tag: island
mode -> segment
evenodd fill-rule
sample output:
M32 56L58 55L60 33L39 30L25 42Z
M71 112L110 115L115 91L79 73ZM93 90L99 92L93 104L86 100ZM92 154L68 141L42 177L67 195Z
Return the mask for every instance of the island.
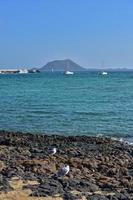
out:
M54 72L59 72L57 71L63 72L68 70L69 71L74 71L72 72L80 71L84 71L88 70L86 69L73 61L70 59L66 59L62 60L56 60L49 62L45 65L43 67L39 68L39 71L43 71Z

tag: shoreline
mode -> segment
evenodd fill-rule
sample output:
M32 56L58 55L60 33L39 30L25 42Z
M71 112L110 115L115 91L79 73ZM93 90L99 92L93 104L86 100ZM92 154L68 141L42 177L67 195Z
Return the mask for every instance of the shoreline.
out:
M21 190L19 189L22 193L26 195L24 199L30 200L32 195L32 199L36 199L38 196L43 199L51 198L60 200L65 199L79 199L92 200L97 198L98 200L102 199L106 200L133 199L133 146L106 137L86 136L87 135L79 136L71 136L49 135L15 132L0 131L0 200L5 197L1 195L10 195L14 192L18 191L13 185L15 180L18 184L21 182ZM54 176L60 167L67 163L70 167L70 171L66 176L58 178ZM57 152L54 156L48 154L48 149L52 147L57 147ZM25 191L31 191L27 194Z

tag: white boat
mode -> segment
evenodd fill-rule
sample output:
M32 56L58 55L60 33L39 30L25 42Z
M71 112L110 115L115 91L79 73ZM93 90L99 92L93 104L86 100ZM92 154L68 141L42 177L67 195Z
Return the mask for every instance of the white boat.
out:
M75 73L71 71L65 71L65 73L63 74L69 75L73 75Z
M75 72L69 71L70 66L69 65L69 59L67 62L66 71L63 73L66 75L73 75L74 73Z
M27 74L28 72L28 70L26 69L20 69L19 72L21 74Z
M108 73L104 71L103 70L102 75L107 75Z
M19 70L17 69L0 69L0 74L15 74L19 72Z

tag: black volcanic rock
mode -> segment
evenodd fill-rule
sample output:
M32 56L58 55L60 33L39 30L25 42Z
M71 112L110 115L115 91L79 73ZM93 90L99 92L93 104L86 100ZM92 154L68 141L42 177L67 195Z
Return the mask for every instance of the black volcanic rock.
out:
M90 136L69 136L38 134L25 134L18 132L16 133L12 132L0 131L0 199L5 199L2 195L10 195L9 191L13 191L16 200L16 191L19 195L23 194L24 190L30 189L31 193L29 199L36 197L38 198L44 197L47 199L54 197L65 200L75 200L79 199L90 200L133 200L133 146L124 143L117 140L111 140L111 138ZM70 172L64 177L59 177L55 176L60 168L60 167L67 163L70 167ZM57 148L57 153L54 155L49 155L49 148L53 146ZM23 188L16 189L16 185Z
M49 62L41 68L38 70L43 71L53 71L51 70L56 71L63 71L63 72L67 70L70 71L85 71L86 69L77 64L71 60L70 59L67 59L63 60L56 60Z

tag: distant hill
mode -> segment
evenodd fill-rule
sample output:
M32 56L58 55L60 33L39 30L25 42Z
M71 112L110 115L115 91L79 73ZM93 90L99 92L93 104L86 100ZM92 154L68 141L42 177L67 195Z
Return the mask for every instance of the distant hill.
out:
M64 59L66 60L56 60L49 62L41 68L38 70L43 71L53 71L51 70L56 71L67 71L65 70L74 71L83 71L87 70L76 63L69 59Z

